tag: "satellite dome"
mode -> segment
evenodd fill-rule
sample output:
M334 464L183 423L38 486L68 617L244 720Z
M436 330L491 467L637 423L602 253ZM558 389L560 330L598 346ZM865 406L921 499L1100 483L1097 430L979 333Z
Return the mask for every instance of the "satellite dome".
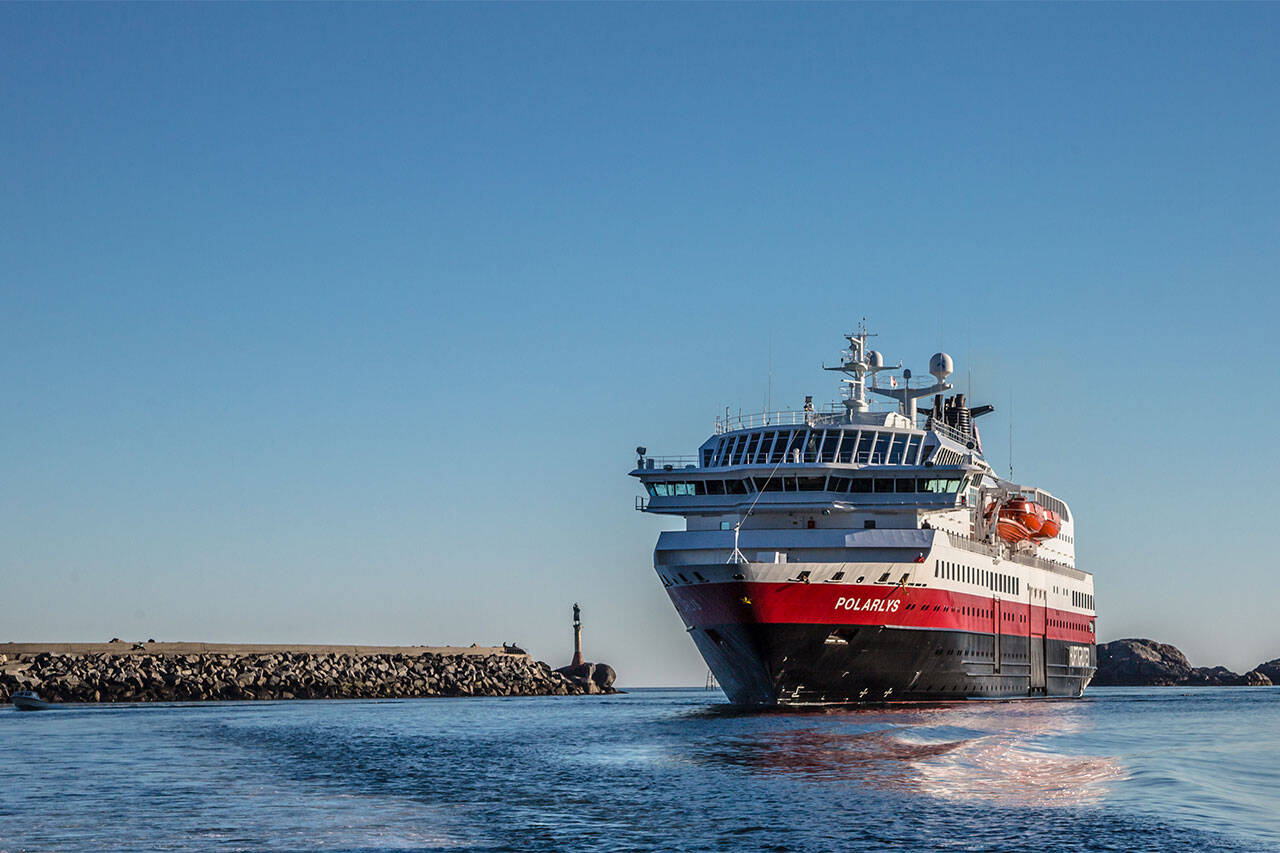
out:
M872 368L881 368L884 364L884 359L882 354L877 351L870 351L867 355L868 366Z
M930 360L930 373L940 382L945 381L946 377L950 375L954 372L954 366L952 358L946 353L940 352L933 355Z

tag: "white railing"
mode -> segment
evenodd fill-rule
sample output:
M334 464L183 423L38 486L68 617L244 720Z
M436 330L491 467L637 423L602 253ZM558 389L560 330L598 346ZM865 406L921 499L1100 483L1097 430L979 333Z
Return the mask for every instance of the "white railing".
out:
M786 426L805 425L812 426L836 424L844 422L846 411L842 408L829 407L821 411L789 411L765 412L716 418L715 427L715 435L738 430L769 426Z
M678 456L647 456L642 458L642 463L637 467L647 470L672 470L698 467L698 457L694 455L682 455Z
M948 425L934 418L927 428L936 431L940 434L958 443L962 446L967 446L968 442L973 441L972 436L968 435L957 429Z

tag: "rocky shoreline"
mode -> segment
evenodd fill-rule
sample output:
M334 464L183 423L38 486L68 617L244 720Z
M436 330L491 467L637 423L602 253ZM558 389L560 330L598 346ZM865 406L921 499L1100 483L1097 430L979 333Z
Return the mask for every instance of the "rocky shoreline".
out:
M1183 653L1174 646L1145 639L1130 638L1097 645L1097 671L1091 684L1101 686L1267 686L1280 682L1280 658L1262 663L1245 674L1238 674L1223 667L1192 667Z
M603 664L588 664L582 672L561 672L513 647L478 650L351 653L331 651L285 651L228 653L168 651L137 644L117 651L0 653L0 701L7 702L15 691L34 690L51 702L137 702L325 699L575 695L613 693L614 670Z

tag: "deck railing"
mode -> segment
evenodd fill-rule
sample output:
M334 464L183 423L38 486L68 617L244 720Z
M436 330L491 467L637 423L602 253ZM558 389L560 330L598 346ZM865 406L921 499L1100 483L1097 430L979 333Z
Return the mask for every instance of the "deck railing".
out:
M737 430L771 426L791 426L804 425L813 426L839 424L845 421L845 411L843 407L830 406L820 411L786 411L751 413L724 417L716 417L714 434L718 435Z
M1084 573L1071 567L1051 561L1018 553L1009 554L1000 552L998 548L986 542L948 533L950 543L961 549L976 553L1008 560L1020 564L1039 568L1079 579L1084 577Z

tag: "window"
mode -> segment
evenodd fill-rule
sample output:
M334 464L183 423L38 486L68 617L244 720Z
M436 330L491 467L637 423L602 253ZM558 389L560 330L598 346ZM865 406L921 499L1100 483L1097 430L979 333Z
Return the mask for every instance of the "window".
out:
M824 430L822 433L822 440L820 444L817 459L821 463L833 463L840 435L840 430Z
M887 581L891 573L886 572L880 576L876 583L883 583Z
M725 482L726 494L748 494L747 481L743 480L730 480Z
M843 579L845 575L845 571L837 571L832 575L831 580L834 581L839 581Z
M868 519L864 521L864 529L876 529L876 521L873 519Z
M875 464L880 465L887 464L888 453L893 437L893 433L878 433L874 449L872 455L871 464Z
M908 436L904 435L890 434L891 438L890 448L887 455L888 464L901 464L902 462Z
M916 480L913 478L900 478L896 480L896 491L900 493L911 493L915 492L916 484Z
M733 530L734 523L730 521L723 521L723 519L720 523L720 530Z
M855 493L868 493L872 492L873 483L870 478L855 478L852 481L850 492Z
M763 492L776 492L783 491L783 478L779 476L775 475L771 477L755 478L755 482L757 490Z
M837 461L841 463L848 464L853 462L859 434L858 431L842 431L840 443L837 456Z
M810 463L818 461L818 452L823 433L818 431L809 430L805 433L804 440L803 461Z
M879 493L889 493L894 492L895 486L895 481L891 478L874 478L874 492Z
M798 491L824 491L826 487L826 478L821 476L816 477L801 477L797 478Z
M761 461L772 464L780 462L784 459L788 432L774 432L766 435L762 442Z
M788 452L796 433L789 431L778 431L768 462L775 463L789 461L789 457Z

